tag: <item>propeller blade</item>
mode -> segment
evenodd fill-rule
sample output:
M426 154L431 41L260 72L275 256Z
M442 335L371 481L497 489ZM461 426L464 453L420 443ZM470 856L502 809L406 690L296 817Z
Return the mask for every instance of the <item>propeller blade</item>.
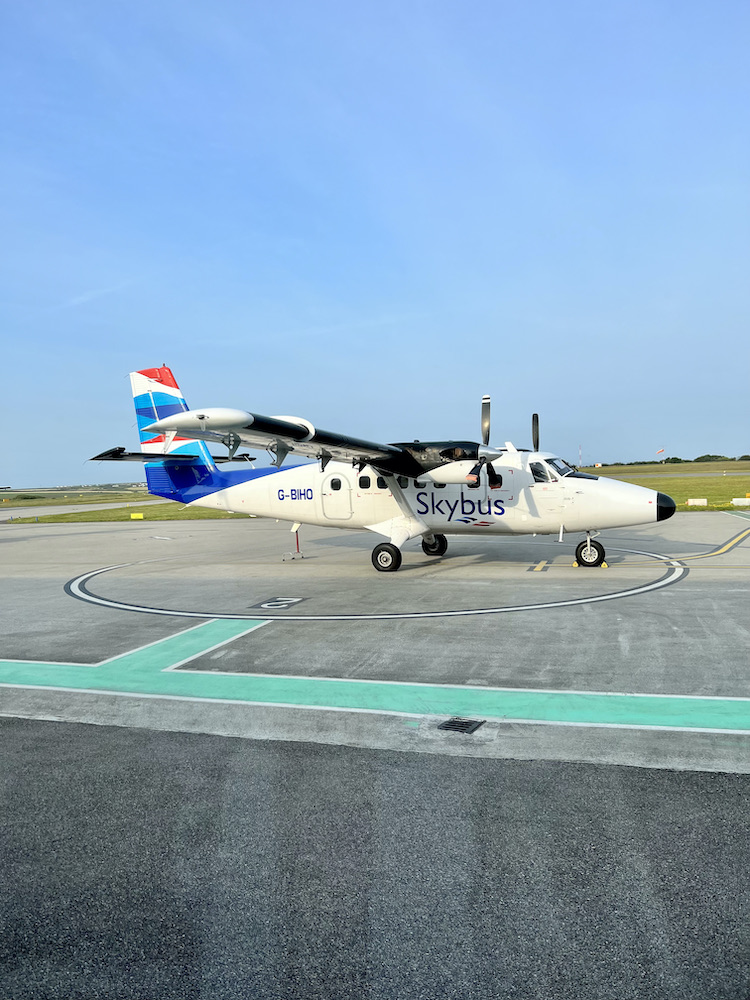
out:
M532 441L534 452L539 452L539 415L535 412L532 416Z
M498 489L502 487L502 476L496 472L491 463L489 461L486 465L488 483L490 490Z
M489 446L490 432L490 395L484 395L482 399L481 412L481 424L482 442L485 447Z
M482 466L484 463L484 459L481 459L470 471L466 476L465 479L470 489L475 489L479 487L480 483L480 475Z

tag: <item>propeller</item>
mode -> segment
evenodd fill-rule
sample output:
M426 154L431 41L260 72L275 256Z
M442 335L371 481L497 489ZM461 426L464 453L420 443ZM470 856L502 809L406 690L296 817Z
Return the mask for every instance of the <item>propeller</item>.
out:
M502 477L497 474L491 464L493 460L499 457L500 453L489 448L490 432L490 395L483 395L481 406L481 428L482 446L479 450L479 460L466 476L466 481L470 489L479 488L481 470L484 465L487 471L489 489L499 489L502 485Z
M539 416L537 412L532 415L532 440L533 450L538 453L539 450Z
M490 432L490 395L484 395L482 399L481 410L481 425L482 443L485 448L489 446Z

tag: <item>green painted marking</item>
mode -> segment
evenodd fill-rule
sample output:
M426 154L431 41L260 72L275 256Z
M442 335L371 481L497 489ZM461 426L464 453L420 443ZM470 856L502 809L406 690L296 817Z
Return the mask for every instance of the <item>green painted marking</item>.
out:
M92 665L11 660L0 660L0 683L37 686L51 686L75 689L117 690L127 692L140 691L141 680L154 674L158 675L169 668L185 662L241 636L265 624L265 620L211 620L146 646Z
M169 669L234 640L266 623L260 620L228 621L214 619L143 648L107 660L93 666L0 660L0 683L5 685L185 698L416 715L457 716L565 724L728 730L750 733L750 698L709 698L484 688L338 679L231 674Z

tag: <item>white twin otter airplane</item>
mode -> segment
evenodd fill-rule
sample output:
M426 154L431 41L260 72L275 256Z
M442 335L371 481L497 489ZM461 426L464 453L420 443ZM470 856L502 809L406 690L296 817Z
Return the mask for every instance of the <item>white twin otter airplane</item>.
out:
M586 533L575 552L579 566L601 566L605 556L604 546L592 539L600 530L661 521L674 515L675 503L668 495L635 485L580 472L555 455L539 451L537 414L533 418L533 451L518 449L509 441L501 448L490 448L490 399L482 398L482 444L465 441L440 441L381 444L315 428L307 419L288 416L269 417L229 407L189 410L169 367L162 367L130 373L142 451L132 454L120 446L96 456L94 460L144 461L149 493L185 504L315 525L371 531L388 539L373 548L372 563L381 572L395 572L402 563L402 546L411 539L421 537L425 555L442 557L447 551L447 535L498 535L545 534ZM239 447L264 448L275 458L271 468L253 468L248 455L238 454ZM206 442L225 445L227 457L212 457ZM281 468L291 454L317 461ZM220 472L216 463L235 463Z

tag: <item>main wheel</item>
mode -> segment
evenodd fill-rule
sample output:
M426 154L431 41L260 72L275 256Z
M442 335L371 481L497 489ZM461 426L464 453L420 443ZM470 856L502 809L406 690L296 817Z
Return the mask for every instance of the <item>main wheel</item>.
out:
M441 534L434 534L432 543L428 543L426 539L422 539L422 549L425 554L431 556L443 556L447 550L448 545L446 537Z
M593 567L601 566L605 558L605 551L603 546L599 543L595 541L584 541L579 544L576 549L576 560L580 566Z
M375 547L372 553L372 563L377 570L383 572L394 572L398 570L402 561L402 556L400 550L395 546L389 543L381 543Z

